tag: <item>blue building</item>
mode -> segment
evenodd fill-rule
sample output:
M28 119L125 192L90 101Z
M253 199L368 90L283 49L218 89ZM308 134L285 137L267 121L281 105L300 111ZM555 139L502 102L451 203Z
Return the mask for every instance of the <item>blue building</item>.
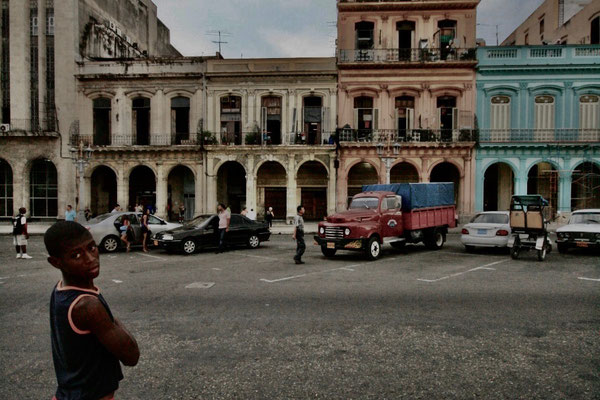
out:
M477 114L479 131L479 144L476 154L475 211L507 210L512 194L540 194L549 200L553 214L560 213L567 214L576 209L600 207L600 45L565 45L553 46L478 47L477 97Z

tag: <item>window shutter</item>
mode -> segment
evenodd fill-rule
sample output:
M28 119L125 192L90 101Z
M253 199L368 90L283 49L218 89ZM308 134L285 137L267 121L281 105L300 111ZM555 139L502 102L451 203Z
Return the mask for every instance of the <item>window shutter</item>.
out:
M414 129L414 109L410 108L408 108L407 111L407 124L406 128L407 130L411 130Z
M358 129L359 127L359 109L354 109L354 117L353 124L352 128L354 129Z
M453 130L457 130L459 126L459 119L460 115L459 111L457 108L453 108L452 111L452 128Z
M397 131L401 128L399 125L399 110L396 108L394 111L395 118L394 119L394 127L395 131Z
M135 110L132 110L132 136L133 144L137 144L137 110L133 109Z
M261 127L260 125L261 134L260 143L263 144L265 135L266 135L267 125L267 108L262 106L261 111Z
M377 130L380 128L378 127L379 121L379 109L373 109L373 130Z
M438 108L437 111L437 123L438 129L440 129L442 128L441 123L441 108Z

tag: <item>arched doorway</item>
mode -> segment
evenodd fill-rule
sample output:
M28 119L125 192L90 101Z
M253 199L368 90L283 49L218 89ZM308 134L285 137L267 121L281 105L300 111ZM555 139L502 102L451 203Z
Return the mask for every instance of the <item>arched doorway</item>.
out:
M152 169L146 166L137 166L131 171L129 179L129 210L133 209L136 204L140 204L145 208L151 205L154 210L156 206L156 178Z
M405 162L401 162L392 167L390 171L390 183L419 183L419 175L417 170L412 164Z
M572 175L572 183L571 194L572 198L571 203L571 207L572 211L581 209L600 208L600 167L592 162L584 162L575 168Z
M449 162L442 162L434 167L431 173L430 178L430 182L435 183L451 182L455 184L454 185L455 201L458 207L460 206L459 202L460 184L460 172L457 167L453 164Z
M58 217L58 196L57 171L55 166L50 160L44 159L39 159L32 162L30 173L30 214L34 217Z
M377 171L375 167L369 163L365 162L361 162L353 166L348 173L347 204L348 206L353 196L363 191L361 186L366 185L375 184L379 183L379 179Z
M486 169L484 177L484 188L483 211L504 211L509 210L510 206L511 197L514 193L514 174L512 169L507 163L494 163Z
M549 202L548 210L551 210L546 214L546 218L552 218L556 215L558 206L559 180L559 173L552 164L545 162L540 162L531 168L528 174L528 179L527 188L528 194L538 194L540 195Z
M115 172L110 168L106 166L100 166L94 170L91 176L91 194L90 209L93 215L97 215L110 212L115 206L117 202L117 178Z
M272 207L276 219L285 219L287 215L287 174L285 168L279 163L274 161L270 161L262 164L257 172L257 215L265 215L266 208Z
M191 169L183 165L179 165L172 169L168 177L168 205L169 212L168 218L171 220L177 220L178 218L181 205L185 206L184 219L188 220L192 219L195 214L195 178Z
M217 175L217 200L219 203L223 203L228 207L230 207L232 213L240 213L242 208L246 203L246 172L244 168L240 163L234 161L230 161L223 164L219 169Z
M4 160L0 158L0 217L12 216L13 212L13 177L12 170L9 164Z
M301 165L297 175L297 185L301 192L301 203L305 209L304 219L308 220L322 220L327 214L327 201L328 175L327 170L324 165L317 161L310 161Z

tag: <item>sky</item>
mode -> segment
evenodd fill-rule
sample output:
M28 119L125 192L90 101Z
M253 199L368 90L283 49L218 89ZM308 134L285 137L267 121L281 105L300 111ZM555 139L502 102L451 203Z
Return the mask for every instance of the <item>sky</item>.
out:
M170 28L172 44L185 56L202 56L213 55L218 50L217 37L212 32L220 30L225 33L222 37L222 53L225 58L298 57L311 57L334 56L336 33L336 0L328 0L153 0L158 8L158 17ZM496 24L498 24L499 39L500 43L541 4L544 0L481 0L478 10L477 38L485 38L488 45L496 45Z

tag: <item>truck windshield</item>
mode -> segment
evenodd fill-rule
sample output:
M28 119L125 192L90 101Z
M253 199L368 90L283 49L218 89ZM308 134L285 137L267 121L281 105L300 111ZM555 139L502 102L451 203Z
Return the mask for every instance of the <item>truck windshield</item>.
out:
M357 198L353 199L350 205L349 209L377 209L379 203L379 199L378 198L368 197L359 197L361 198Z
M569 222L571 224L600 224L600 213L578 213L572 215Z

